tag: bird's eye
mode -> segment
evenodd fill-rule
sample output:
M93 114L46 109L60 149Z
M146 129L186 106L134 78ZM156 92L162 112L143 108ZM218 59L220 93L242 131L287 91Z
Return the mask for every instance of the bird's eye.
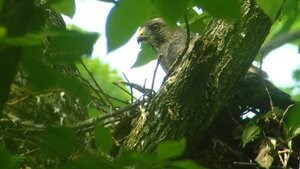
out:
M160 31L160 26L158 24L154 24L151 28L154 32L156 32Z

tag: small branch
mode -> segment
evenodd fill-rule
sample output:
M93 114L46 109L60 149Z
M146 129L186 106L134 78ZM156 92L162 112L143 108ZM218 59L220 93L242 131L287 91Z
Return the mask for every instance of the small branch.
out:
M109 97L108 96L100 86L97 82L92 73L91 73L81 59L80 62L83 67L89 75L96 86L103 96L106 98L105 101L107 101L109 105L113 108L114 108L114 106L111 102ZM105 99L101 99L103 100Z
M262 57L266 56L268 53L277 48L287 43L295 40L300 39L300 30L297 30L295 31L281 34L274 38L264 45L262 47L259 52Z
M84 128L89 127L96 124L97 122L113 117L123 113L124 112L132 109L136 107L145 101L137 101L132 104L128 105L124 107L113 111L114 112L99 115L99 116L82 121L76 124L76 125L72 127L76 129L80 129Z
M148 89L140 85L135 83L121 82L122 83L131 87L132 88L136 89L138 91L144 94L150 92L148 91L152 92L153 90L152 89Z
M124 89L120 86L116 84L114 85L116 85L121 88L121 89L127 93L131 96L131 103L133 103L133 99L134 99L132 87L130 85L130 93L129 93ZM122 72L123 75L127 82L130 83L130 82L126 75L124 75L126 74Z
M160 63L160 62L162 55L159 55L156 66L154 70L152 81L151 88L152 91L154 89L154 85L156 77L157 70Z

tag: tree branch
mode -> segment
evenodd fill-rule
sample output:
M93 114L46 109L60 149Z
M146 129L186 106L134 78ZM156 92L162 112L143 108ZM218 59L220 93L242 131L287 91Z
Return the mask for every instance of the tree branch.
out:
M259 52L262 57L266 56L268 53L277 48L289 42L291 42L295 40L300 39L300 30L296 30L296 31L284 33L270 40L269 42L262 46L262 47Z

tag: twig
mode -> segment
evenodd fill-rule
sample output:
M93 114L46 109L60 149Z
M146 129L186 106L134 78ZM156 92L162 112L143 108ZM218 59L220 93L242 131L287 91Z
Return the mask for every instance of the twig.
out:
M289 42L296 40L300 38L300 30L297 30L295 31L281 34L274 38L264 45L262 47L259 52L261 54L262 58L268 54L268 53L277 48Z
M132 87L130 85L130 93L131 99L131 103L133 103L133 99L134 99ZM127 82L130 83L130 82L126 75L124 75L126 74L122 72L123 75ZM124 88L122 88L119 86L122 90ZM125 92L129 94L127 91ZM123 91L125 91L124 89Z
M108 102L110 106L114 109L114 106L111 102L109 96L108 98L108 94L106 94L97 82L92 73L91 73L83 62L81 59L80 62L83 67L89 75L94 83L98 89L106 99L104 100Z
M20 102L22 102L31 97L33 95L28 94L30 95L27 95L19 99L11 101L8 101L6 104L10 106L17 104Z
M136 97L131 94L134 92L128 92L126 89L119 85L119 83L125 84L126 86L127 82L113 82L114 85L118 87L127 94L131 96L131 102L132 104L135 98L136 101ZM129 87L131 87L130 85Z
M133 88L140 92L144 94L150 91L154 91L153 90L145 88L145 87L135 83L121 82L122 83L131 87L132 88Z
M94 117L80 122L76 124L76 125L72 127L76 129L80 129L84 128L89 127L96 124L98 122L102 120L108 119L108 118L116 116L124 112L136 107L145 101L139 101L139 100L131 104L126 106L122 108L115 110L112 111L114 112L99 115L99 116Z
M273 100L268 88L263 80L262 78L262 80L263 84L267 93L269 100L272 113L275 114Z
M247 162L234 162L234 165L247 166L258 166L258 164L257 163Z
M152 91L154 89L154 85L156 77L157 69L158 71L158 66L159 66L162 55L159 55L158 58L155 69L154 69L152 81L151 88Z
M284 112L280 121L280 124L284 123L283 122L283 120L286 114L290 108L294 106L294 104L292 104L288 106Z

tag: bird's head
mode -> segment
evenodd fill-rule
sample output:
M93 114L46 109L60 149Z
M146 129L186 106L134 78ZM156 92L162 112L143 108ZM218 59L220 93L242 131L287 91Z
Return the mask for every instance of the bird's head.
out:
M137 39L138 43L143 42L145 42L151 45L154 49L154 50L158 50L159 47L163 44L169 39L171 35L170 26L168 26L161 18L157 18L149 21L147 23L140 27L139 32L138 30L138 35Z

